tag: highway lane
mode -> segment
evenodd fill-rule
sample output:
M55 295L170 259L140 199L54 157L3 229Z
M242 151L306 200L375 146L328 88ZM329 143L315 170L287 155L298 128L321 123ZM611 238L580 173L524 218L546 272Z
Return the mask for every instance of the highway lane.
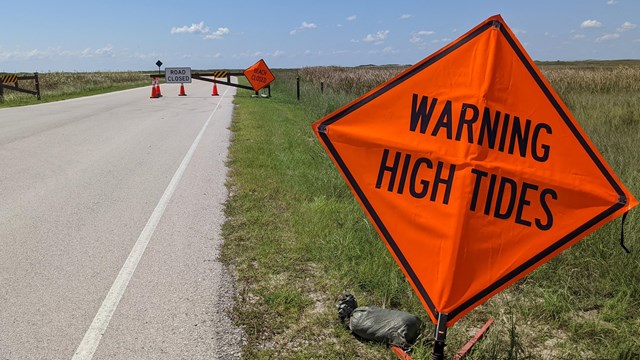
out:
M216 260L225 198L226 159L234 87L217 86L221 97L211 97L211 84L196 82L186 85L188 97L178 97L178 85L162 86L164 98L149 99L150 87L85 98L20 108L0 109L0 359L71 359L76 351L82 348L85 336L133 249L172 183L171 197L167 199L132 275L93 353L82 358L107 359L228 359L238 356L240 332L234 328L225 313L232 291L230 277ZM183 171L176 181L176 173L182 167Z

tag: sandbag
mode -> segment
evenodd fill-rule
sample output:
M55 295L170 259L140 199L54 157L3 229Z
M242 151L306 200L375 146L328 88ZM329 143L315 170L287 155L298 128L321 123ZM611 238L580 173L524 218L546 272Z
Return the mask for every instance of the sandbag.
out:
M351 331L355 334L365 339L380 342L389 345L394 345L404 349L410 348L416 341L422 325L421 320L415 315L405 312L396 310L365 306L356 308L351 315L349 323Z
M346 292L341 298L338 307L339 319L350 329L352 333L364 339L397 346L406 350L410 349L417 339L422 329L422 321L416 316L406 312L396 310L365 306L361 307L357 307L357 303L354 296Z

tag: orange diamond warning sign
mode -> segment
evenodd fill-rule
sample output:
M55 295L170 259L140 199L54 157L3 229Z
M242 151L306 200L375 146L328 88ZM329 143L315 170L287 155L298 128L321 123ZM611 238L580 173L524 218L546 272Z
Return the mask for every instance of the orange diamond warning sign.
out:
M499 15L488 19L447 46L351 103L313 124L313 129L419 296L434 323L443 314L449 327L472 309L604 224L637 205L637 201L621 183Z
M262 59L244 71L245 76L254 90L257 91L269 85L275 78L275 77L266 64L263 59Z

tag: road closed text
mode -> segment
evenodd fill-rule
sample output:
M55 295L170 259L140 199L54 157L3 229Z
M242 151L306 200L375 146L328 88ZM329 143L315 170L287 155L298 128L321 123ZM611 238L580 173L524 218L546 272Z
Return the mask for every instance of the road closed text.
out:
M165 78L167 83L191 83L192 81L191 72L191 68L165 68Z

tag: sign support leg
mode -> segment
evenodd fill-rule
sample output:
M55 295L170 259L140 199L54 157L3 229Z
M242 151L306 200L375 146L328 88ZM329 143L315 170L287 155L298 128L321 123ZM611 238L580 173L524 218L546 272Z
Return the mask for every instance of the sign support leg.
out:
M446 324L448 316L448 314L444 313L439 313L438 316L438 323L437 323L434 335L435 338L433 350L431 357L432 360L444 360L445 345L447 328Z

